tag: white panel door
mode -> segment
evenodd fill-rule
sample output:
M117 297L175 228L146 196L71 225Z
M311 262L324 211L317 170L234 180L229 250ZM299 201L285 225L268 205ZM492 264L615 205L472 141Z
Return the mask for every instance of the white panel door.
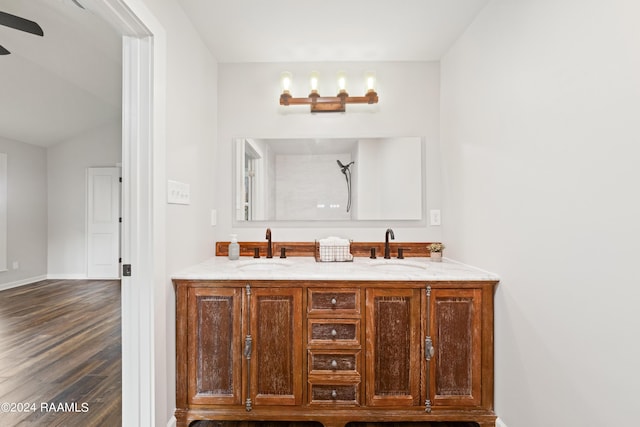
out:
M7 196L7 153L0 153L0 271L7 271L7 207L8 203Z
M88 267L87 274L88 278L115 279L120 277L120 220L120 168L114 167L100 167L98 168L88 168L88 192L87 199L88 205L87 209L88 239L87 245L88 251Z

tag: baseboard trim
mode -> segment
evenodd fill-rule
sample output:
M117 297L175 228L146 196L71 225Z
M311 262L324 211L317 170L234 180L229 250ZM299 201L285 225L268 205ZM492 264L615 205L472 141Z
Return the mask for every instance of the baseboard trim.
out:
M30 284L47 279L47 275L41 275L43 276L38 276L27 278L12 282L0 284L0 291L14 288Z
M48 280L88 280L88 277L84 274L48 274L47 277Z
M120 278L90 278L83 274L49 274L22 279L17 281L0 284L0 291L15 288L22 286L28 285L33 283L45 280L120 280Z
M496 421L495 426L498 427L509 427L499 418L497 418Z
M177 418L176 420L175 416L172 416L169 420L167 424L167 427L176 427L177 423Z
M120 280L120 277L88 277L87 275L77 274L67 274L65 275L48 275L46 279L53 280Z

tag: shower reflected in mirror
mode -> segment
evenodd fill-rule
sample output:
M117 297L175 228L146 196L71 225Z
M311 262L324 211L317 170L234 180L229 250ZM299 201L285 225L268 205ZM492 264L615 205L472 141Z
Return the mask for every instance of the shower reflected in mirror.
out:
M338 158L337 162L342 172L345 176L347 187L347 203L346 212L349 212L351 208L351 171L350 167L356 162L352 161L345 166Z
M257 221L268 221L271 226L274 222L309 221L316 223L334 224L338 222L393 221L423 221L425 209L425 143L422 137L374 137L354 138L234 138L233 219L236 226Z

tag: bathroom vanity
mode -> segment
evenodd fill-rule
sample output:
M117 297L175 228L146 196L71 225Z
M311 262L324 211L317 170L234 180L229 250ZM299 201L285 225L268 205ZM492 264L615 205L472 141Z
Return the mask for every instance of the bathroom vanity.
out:
M195 420L236 421L317 421L328 427L342 427L350 422L461 421L477 423L481 427L494 426L496 417L493 411L493 298L498 276L447 260L441 263L431 262L427 256L404 260L355 258L354 262L320 263L309 257L278 259L255 259L243 257L237 262L217 257L173 276L177 297L177 371L176 410L177 426L185 427Z

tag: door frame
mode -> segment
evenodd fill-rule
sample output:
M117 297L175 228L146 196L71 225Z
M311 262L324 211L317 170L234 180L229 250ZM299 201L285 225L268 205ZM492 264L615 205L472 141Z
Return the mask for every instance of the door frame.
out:
M91 9L111 24L123 36L122 113L122 261L132 266L132 275L121 279L122 349L122 426L156 426L155 331L156 317L164 314L163 287L154 284L164 284L166 277L163 260L165 251L165 217L163 199L165 192L165 130L166 40L164 28L148 9L142 0L97 0L91 3Z

